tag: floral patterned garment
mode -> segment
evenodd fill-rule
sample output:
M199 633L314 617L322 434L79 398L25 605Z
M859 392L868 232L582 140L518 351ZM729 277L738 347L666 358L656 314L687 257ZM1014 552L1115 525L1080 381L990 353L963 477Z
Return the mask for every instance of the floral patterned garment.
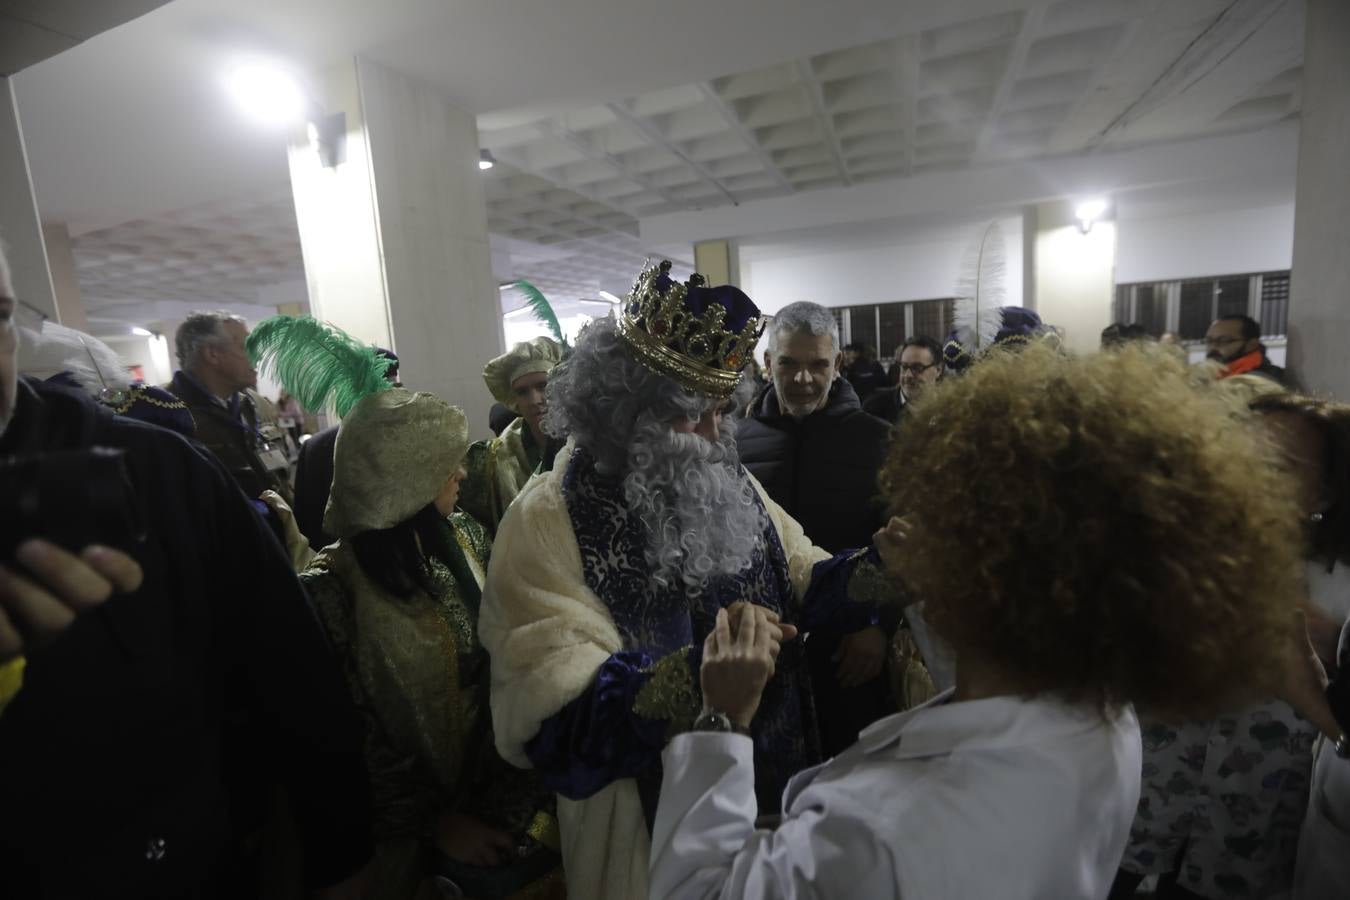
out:
M1140 719L1144 746L1143 789L1122 868L1138 874L1178 872L1178 885L1206 898L1282 898L1290 896L1299 831L1307 804L1315 729L1284 702L1270 701L1212 721L1175 726Z

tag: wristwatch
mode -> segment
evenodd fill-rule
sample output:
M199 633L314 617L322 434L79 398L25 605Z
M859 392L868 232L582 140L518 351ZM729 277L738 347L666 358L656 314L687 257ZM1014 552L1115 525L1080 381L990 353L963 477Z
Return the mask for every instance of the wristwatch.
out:
M695 720L691 730L727 733L749 734L748 730L736 726L725 713L709 708L705 708L701 715Z

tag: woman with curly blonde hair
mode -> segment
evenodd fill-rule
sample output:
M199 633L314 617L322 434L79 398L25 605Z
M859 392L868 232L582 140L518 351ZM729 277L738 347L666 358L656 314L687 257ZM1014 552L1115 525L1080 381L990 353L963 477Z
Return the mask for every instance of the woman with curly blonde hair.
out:
M957 687L922 707L879 721L839 757L794 779L783 798L783 822L775 831L755 830L751 741L736 733L687 733L670 742L653 839L652 894L654 898L851 896L1104 898L1112 883L1140 793L1140 735L1132 704L1177 717L1211 714L1252 692L1266 691L1285 669L1286 649L1268 636L1288 629L1298 582L1299 534L1292 489L1268 491L1274 454L1215 400L1188 388L1182 366L1160 354L1134 349L1075 360L1034 345L1017 354L996 353L916 403L883 472L883 490L894 514L912 518L907 538L884 546L887 562L912 592L927 598L927 621L957 652ZM754 713L777 647L760 622L740 621L734 633L725 621L709 638L700 675L704 696L743 721Z

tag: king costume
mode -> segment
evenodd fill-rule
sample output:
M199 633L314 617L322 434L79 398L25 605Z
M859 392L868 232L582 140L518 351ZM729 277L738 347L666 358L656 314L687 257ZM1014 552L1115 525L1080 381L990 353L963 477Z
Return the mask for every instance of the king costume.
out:
M817 547L736 461L758 515L758 537L748 563L738 573L713 576L699 590L656 581L646 560L647 526L625 503L623 473L603 472L591 450L571 439L550 471L526 484L500 523L484 593L479 634L491 657L491 704L498 749L508 762L536 769L543 783L557 791L564 867L570 896L622 900L647 896L650 832L662 776L661 753L669 738L689 729L703 708L699 674L702 647L720 609L742 600L763 606L804 631L828 625L848 632L877 622L876 602L894 593L871 547L833 556ZM698 275L686 285L674 283L667 264L642 272L613 326L634 361L683 389L717 403L732 397L764 322L751 300L734 287L706 288ZM759 812L776 815L785 783L795 773L819 761L819 745L802 640L785 642L752 727Z

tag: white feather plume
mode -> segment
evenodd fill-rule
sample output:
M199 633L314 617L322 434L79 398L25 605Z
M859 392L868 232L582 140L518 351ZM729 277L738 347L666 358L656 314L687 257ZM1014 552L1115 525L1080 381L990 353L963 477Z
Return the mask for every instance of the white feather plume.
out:
M69 373L87 392L96 397L104 387L122 389L131 381L128 367L115 351L98 339L48 320L42 323L40 330L20 328L19 373L38 379L46 379L63 372Z
M977 350L992 345L1002 325L1002 315L1000 311L1006 296L1006 249L1003 234L997 222L993 221L983 228L980 235L966 250L962 260L955 291L954 324L957 330L974 336L975 345L968 349Z

